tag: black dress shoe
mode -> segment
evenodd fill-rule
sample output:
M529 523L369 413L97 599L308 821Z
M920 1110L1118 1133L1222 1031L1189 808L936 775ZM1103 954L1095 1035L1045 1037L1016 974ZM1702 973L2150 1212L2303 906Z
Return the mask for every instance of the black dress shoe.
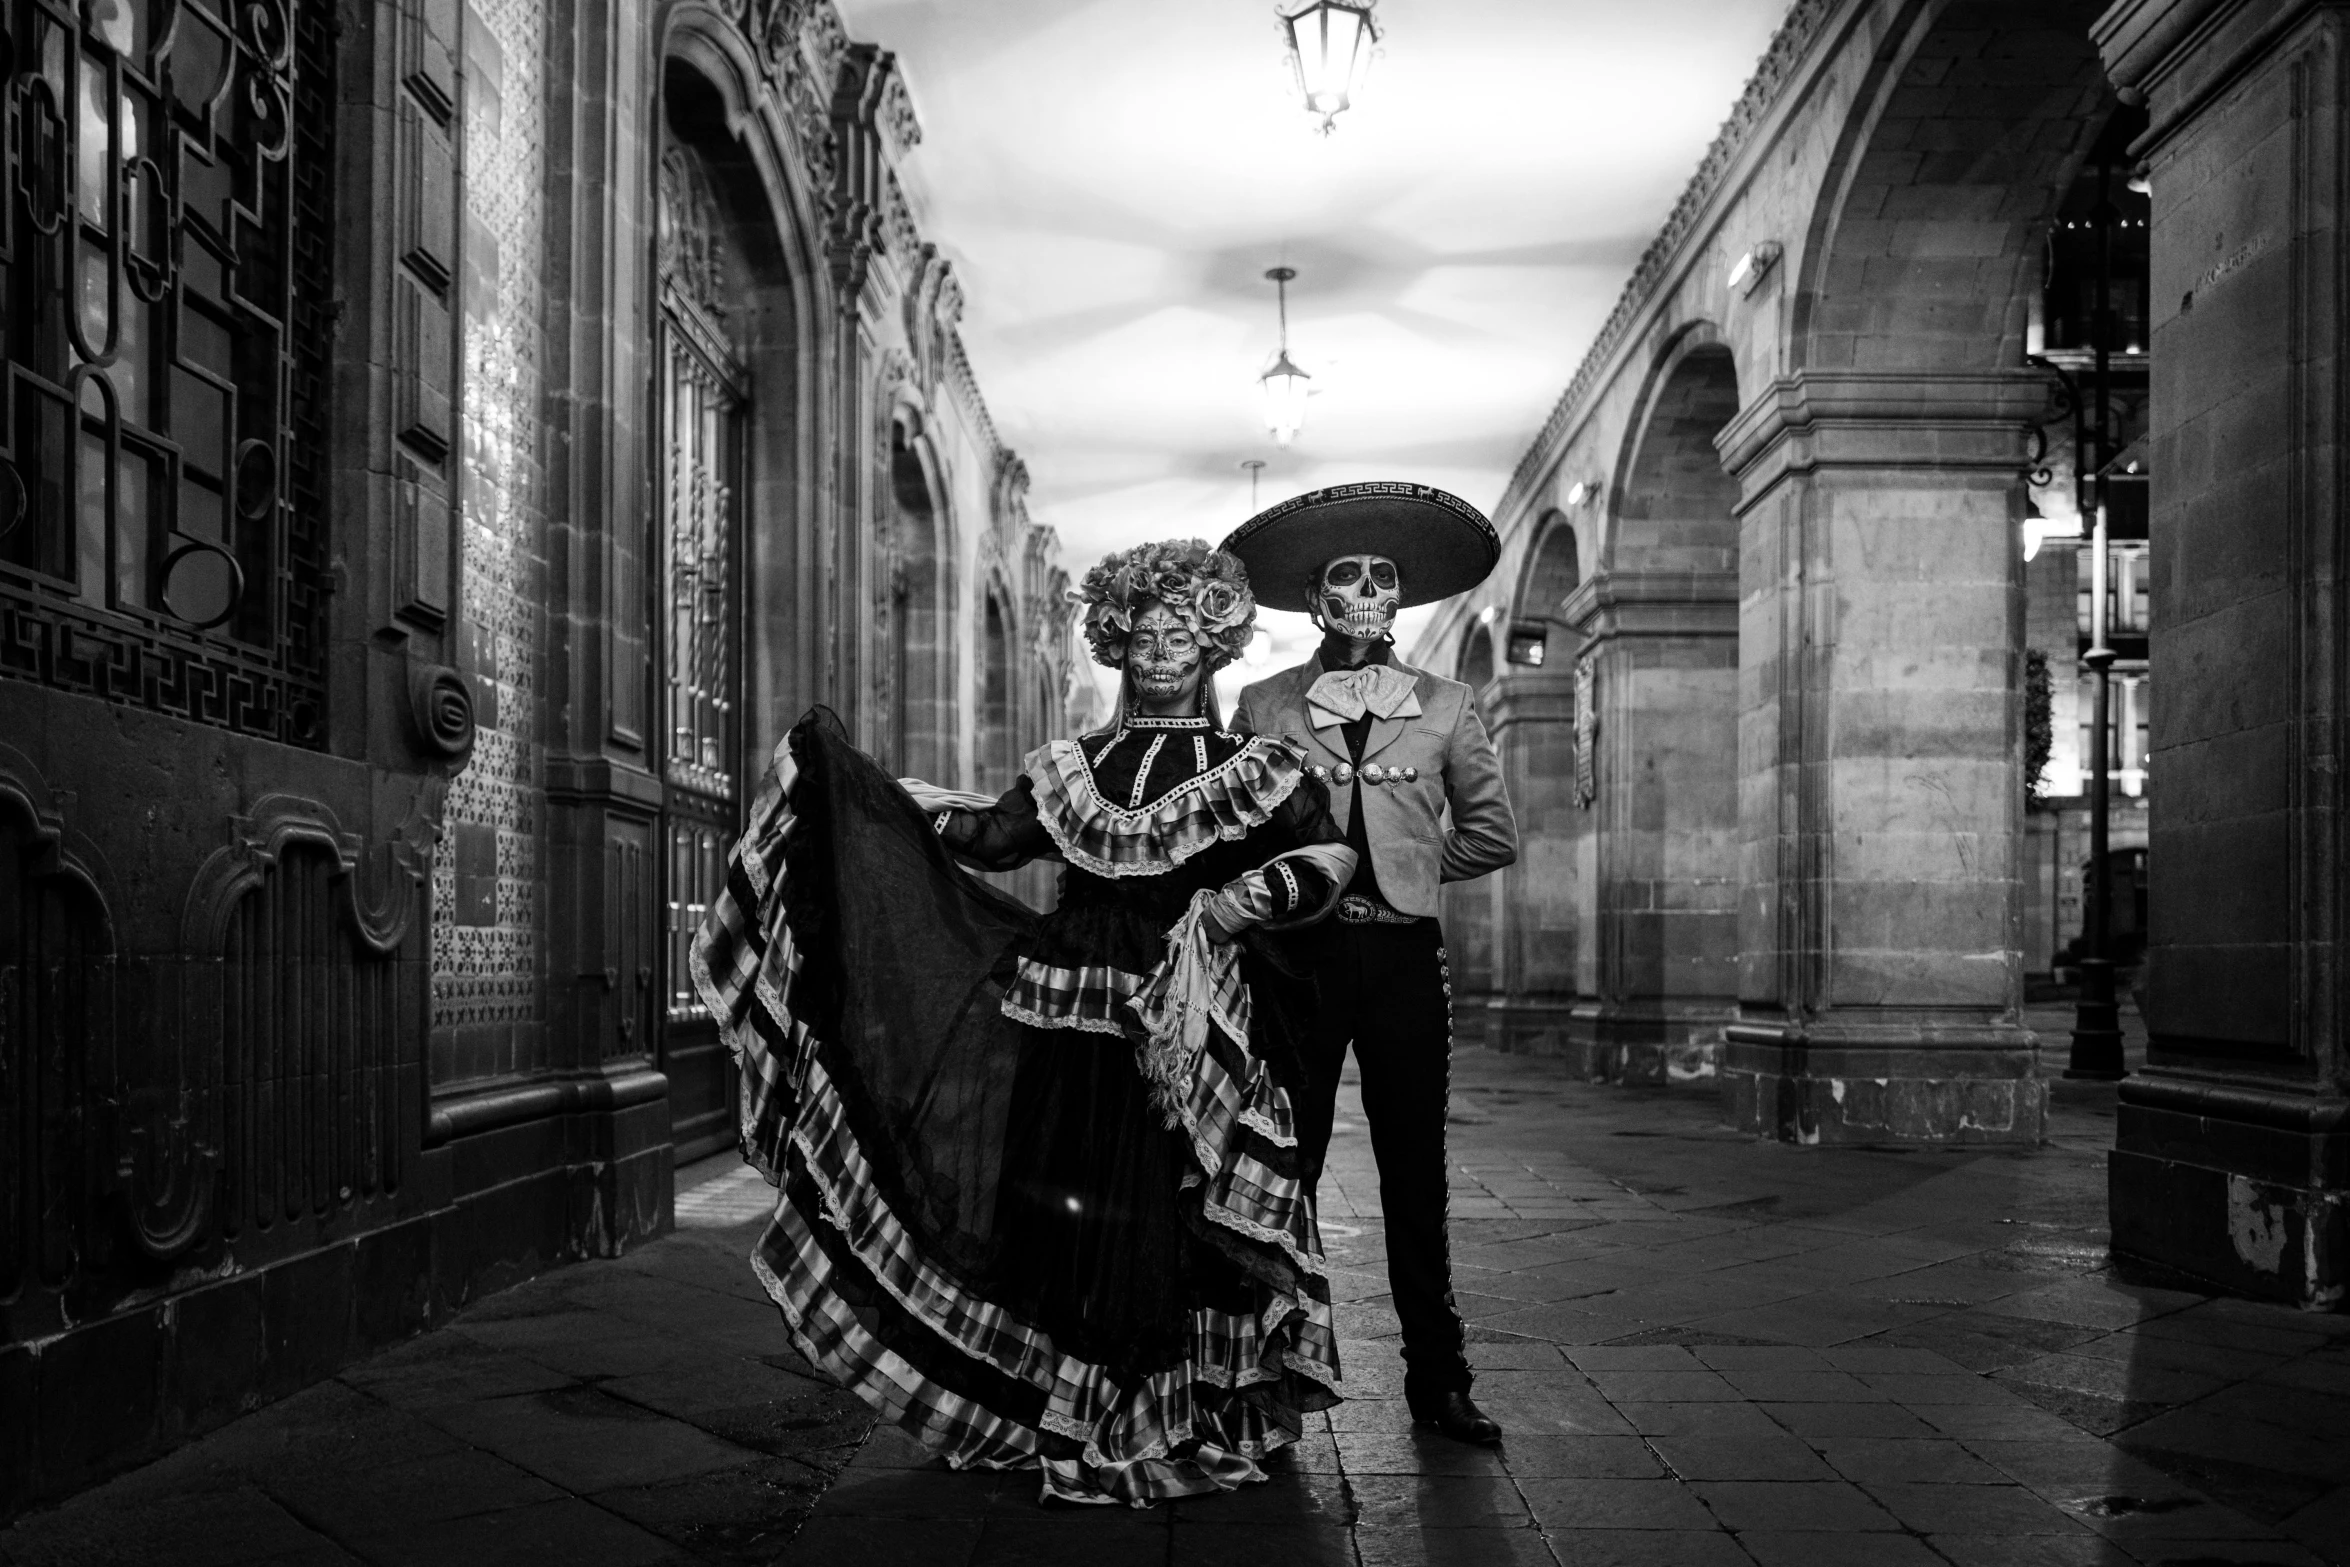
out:
M1498 1423L1478 1408L1465 1388L1410 1401L1412 1415L1416 1424L1434 1426L1447 1436L1465 1443L1490 1446L1501 1442L1504 1433Z

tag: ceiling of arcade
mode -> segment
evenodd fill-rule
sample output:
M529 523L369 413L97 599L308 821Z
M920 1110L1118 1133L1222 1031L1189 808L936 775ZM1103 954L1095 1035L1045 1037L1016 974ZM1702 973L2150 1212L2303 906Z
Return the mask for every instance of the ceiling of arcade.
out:
M1267 0L839 0L850 33L899 52L926 132L905 173L926 232L954 257L968 300L962 330L999 427L1030 464L1033 514L1059 530L1072 563L1151 536L1221 533L1247 513L1250 459L1263 459L1261 502L1327 483L1409 476L1493 506L1787 10L1776 0L1379 0L1388 39L1363 98L1325 139L1299 105ZM1267 437L1254 388L1276 338L1273 289L1264 272L1292 265L1291 349L1316 386L1303 435L1285 452ZM1299 657L1311 635L1299 617L1280 616L1251 663Z

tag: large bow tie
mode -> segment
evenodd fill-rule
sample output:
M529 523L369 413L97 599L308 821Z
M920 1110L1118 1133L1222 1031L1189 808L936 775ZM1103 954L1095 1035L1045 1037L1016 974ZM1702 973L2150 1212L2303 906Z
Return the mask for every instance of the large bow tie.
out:
M1319 676L1306 694L1312 727L1325 728L1340 725L1369 713L1379 718L1412 717L1422 712L1415 693L1416 679L1390 666L1368 665L1354 669L1326 672Z

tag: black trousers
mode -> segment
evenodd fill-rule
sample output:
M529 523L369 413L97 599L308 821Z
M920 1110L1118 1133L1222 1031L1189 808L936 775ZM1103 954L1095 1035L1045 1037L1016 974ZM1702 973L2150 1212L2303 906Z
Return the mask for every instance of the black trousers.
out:
M1363 1102L1380 1179L1392 1300L1401 1322L1408 1395L1429 1395L1470 1386L1462 1327L1452 1290L1447 1232L1446 1116L1449 1087L1450 1003L1447 965L1439 925L1432 919L1406 925L1326 923L1313 931L1318 1010L1304 1042L1303 1089L1293 1097L1304 1178L1309 1187L1317 1186L1331 1137L1339 1078L1350 1042L1360 1068Z

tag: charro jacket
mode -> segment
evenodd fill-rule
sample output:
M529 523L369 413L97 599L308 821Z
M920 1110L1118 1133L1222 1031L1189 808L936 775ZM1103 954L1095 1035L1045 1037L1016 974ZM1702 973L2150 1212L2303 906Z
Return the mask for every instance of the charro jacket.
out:
M1464 684L1391 660L1391 667L1414 678L1419 714L1373 719L1363 749L1364 766L1378 765L1382 781L1361 786L1365 833L1380 891L1399 913L1435 916L1440 883L1475 878L1510 865L1517 857L1516 829L1497 756ZM1308 715L1307 692L1325 669L1319 655L1243 689L1231 730L1290 739L1321 769L1352 761L1339 727L1315 728ZM1354 790L1332 785L1330 805L1342 830L1350 827ZM1387 775L1408 768L1415 776L1399 783Z

